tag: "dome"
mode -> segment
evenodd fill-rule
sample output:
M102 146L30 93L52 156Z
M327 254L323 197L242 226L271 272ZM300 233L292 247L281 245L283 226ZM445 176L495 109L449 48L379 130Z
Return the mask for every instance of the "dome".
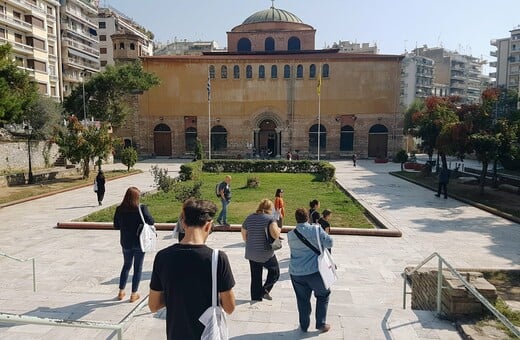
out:
M295 15L289 12L284 10L271 7L271 8L257 12L248 17L242 24L249 24L265 22L281 22L300 23L304 23L301 19Z

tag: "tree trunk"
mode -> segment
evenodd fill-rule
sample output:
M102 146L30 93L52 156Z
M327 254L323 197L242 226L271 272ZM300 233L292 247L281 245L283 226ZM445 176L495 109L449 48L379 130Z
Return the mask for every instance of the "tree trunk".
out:
M498 161L496 158L493 162L493 169L492 184L493 188L497 188L498 187L498 183L497 166Z
M83 159L83 177L84 179L89 177L90 170L89 166L90 158L88 157L85 159Z
M482 169L481 174L479 180L479 186L480 190L479 191L480 195L483 195L484 192L485 180L487 174L488 162L487 160L482 162Z

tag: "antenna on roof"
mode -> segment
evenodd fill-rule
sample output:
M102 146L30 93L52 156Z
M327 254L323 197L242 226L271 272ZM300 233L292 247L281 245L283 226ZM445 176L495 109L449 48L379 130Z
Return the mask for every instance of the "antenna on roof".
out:
M271 0L272 3L271 8L274 9L275 8L274 5L274 1L276 0Z

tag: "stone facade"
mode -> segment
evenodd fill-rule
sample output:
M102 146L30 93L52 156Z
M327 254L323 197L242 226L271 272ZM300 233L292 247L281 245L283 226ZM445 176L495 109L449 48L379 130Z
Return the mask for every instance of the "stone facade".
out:
M28 171L28 146L27 141L21 142L4 142L0 143L0 168L0 172L7 172ZM31 162L33 171L39 169L52 166L59 156L58 151L58 146L54 144L49 148L46 142L41 141L39 142L31 142Z
M443 287L441 297L441 312L449 318L454 318L468 316L474 316L486 314L487 310L464 286L459 280L448 271L443 271ZM411 275L412 287L412 309L425 310L436 310L437 282L437 270L421 270ZM460 274L471 284L493 305L497 298L496 288L483 277L482 273L474 272L461 272Z

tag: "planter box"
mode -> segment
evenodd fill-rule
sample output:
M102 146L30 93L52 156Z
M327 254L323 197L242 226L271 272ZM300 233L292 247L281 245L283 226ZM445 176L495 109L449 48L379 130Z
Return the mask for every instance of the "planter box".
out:
M421 171L424 166L423 164L412 162L406 162L408 163L404 163L404 169L414 170L417 171Z
M386 158L377 158L373 161L376 163L388 163L388 159Z

